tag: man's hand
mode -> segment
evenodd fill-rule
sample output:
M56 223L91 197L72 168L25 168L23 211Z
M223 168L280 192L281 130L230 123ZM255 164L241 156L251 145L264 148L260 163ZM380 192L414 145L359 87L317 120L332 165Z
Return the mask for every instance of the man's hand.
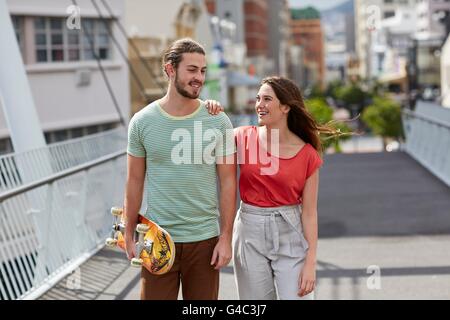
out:
M125 241L125 249L127 256L127 257L129 260L133 259L136 255L136 246L134 238L134 229L130 229L129 231L128 227L125 231L124 239Z
M214 100L206 100L206 108L207 108L209 113L213 115L216 115L224 111L224 109L218 101Z
M219 240L214 249L211 261L211 265L215 265L215 270L219 270L222 267L226 266L230 262L232 254L231 241L231 239L228 239L219 237Z

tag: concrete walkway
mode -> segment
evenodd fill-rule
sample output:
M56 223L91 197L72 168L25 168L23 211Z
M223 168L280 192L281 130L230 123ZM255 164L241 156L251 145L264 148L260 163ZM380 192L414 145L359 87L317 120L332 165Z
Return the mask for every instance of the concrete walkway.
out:
M390 153L342 154L327 155L320 176L319 209L319 243L316 299L450 299L450 189L403 152ZM80 288L73 288L71 279L65 279L41 298L46 299L139 299L139 270L129 267L123 253L115 250L104 249L78 269L81 277ZM220 299L237 299L232 264L221 271Z

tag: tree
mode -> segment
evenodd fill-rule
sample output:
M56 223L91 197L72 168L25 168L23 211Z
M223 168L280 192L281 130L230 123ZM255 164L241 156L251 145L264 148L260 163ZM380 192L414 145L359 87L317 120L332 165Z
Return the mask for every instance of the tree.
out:
M349 106L356 105L360 108L362 108L366 99L367 95L362 89L361 87L356 84L352 84L347 86L342 87L338 87L335 92L335 94L340 101L341 99L343 103L344 102L346 108L350 108L351 107Z
M344 135L340 135L336 137L331 137L322 135L321 138L323 148L325 151L328 147L333 146L336 152L341 152L341 148L340 143L341 141L349 139L350 135L344 133L350 133L351 129L344 123L338 122L333 121L333 109L329 107L327 103L324 99L320 98L313 98L305 101L307 109L319 125L327 124L333 127Z
M396 140L403 139L404 136L401 119L401 109L400 105L391 99L385 96L375 96L372 104L366 108L362 115L362 119L367 126L377 135L382 136L384 149L386 149L388 139L391 138Z

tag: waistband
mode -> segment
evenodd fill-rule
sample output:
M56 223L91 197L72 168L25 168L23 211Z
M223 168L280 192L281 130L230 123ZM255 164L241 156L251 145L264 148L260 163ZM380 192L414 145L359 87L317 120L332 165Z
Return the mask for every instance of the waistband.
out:
M296 209L300 211L301 213L301 206L299 205L292 205L273 207L260 207L248 204L241 201L240 206L240 208L243 212L251 214L263 215L267 215L269 216L274 214L277 215L281 215L281 214L291 210Z
M270 232L272 236L272 248L269 253L273 255L274 259L278 258L277 254L280 246L279 241L279 229L276 220L277 219L281 218L287 223L299 234L304 250L307 251L309 246L302 234L301 220L299 225L297 225L294 219L294 216L301 214L301 205L294 205L274 207L269 207L263 208L247 204L241 201L240 211L245 215L247 214L263 216L261 219L267 220L267 224Z

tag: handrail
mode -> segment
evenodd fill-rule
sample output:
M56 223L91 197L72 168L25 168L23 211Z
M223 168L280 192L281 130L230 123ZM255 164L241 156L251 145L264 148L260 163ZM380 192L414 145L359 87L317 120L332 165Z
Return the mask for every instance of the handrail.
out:
M70 169L65 170L49 176L49 177L12 189L0 194L0 203L10 198L23 193L44 185L77 173L81 172L109 161L117 158L126 154L126 151L121 151L100 158L81 165L76 166Z
M420 114L418 114L410 110L403 110L402 112L407 115L412 117L427 121L428 122L450 129L450 124L441 120L435 118Z

